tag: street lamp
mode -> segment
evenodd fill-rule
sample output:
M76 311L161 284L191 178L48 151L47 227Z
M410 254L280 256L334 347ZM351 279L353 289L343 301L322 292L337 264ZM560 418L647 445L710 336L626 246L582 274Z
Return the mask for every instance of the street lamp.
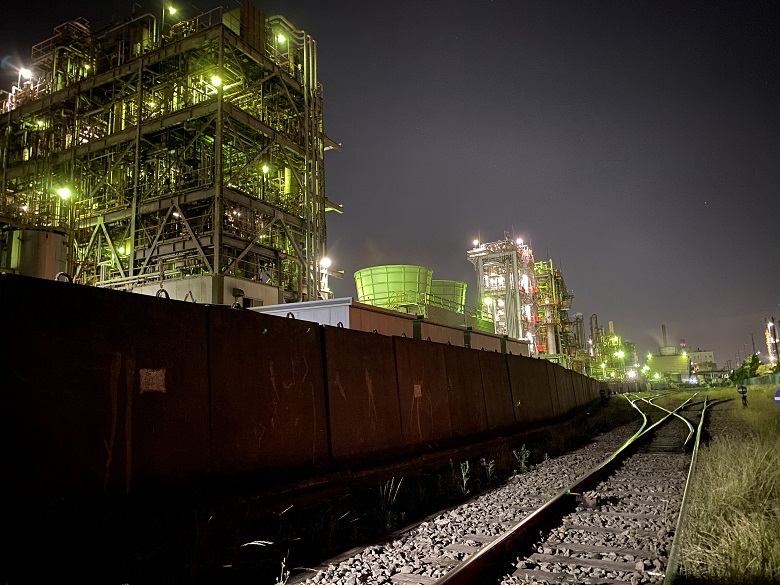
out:
M320 290L322 298L325 299L329 298L328 277L328 269L331 265L331 259L327 257L323 257L319 262L320 270Z
M32 78L32 73L30 69L22 67L19 71L17 82L17 86L21 89L21 81L23 77L27 81Z
M72 276L74 272L73 270L74 258L73 254L75 234L74 225L74 204L71 199L73 194L70 188L65 185L56 189L56 193L60 199L58 206L67 204L65 218L65 225L68 241L68 250L66 262L66 273ZM58 210L57 214L61 220L63 215Z
M171 16L175 15L177 13L177 9L173 6L163 7L161 20L160 33L158 43L161 47L163 37L165 16L166 12Z

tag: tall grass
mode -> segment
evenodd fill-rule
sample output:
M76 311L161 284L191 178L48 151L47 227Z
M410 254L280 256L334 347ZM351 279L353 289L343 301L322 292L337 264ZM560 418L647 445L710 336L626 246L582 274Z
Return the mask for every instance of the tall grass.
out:
M708 392L711 399L733 398L730 412L735 426L732 431L741 427L745 432L733 432L724 437L714 436L711 443L701 448L685 528L682 553L684 581L699 583L767 584L780 582L780 409L772 403L776 388L755 386L749 388L749 407L743 408L734 388Z

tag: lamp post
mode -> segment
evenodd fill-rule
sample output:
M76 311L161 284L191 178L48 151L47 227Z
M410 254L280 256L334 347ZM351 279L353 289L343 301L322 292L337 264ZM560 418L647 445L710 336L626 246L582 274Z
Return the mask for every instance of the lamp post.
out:
M61 199L63 205L67 205L66 210L66 229L68 244L68 249L66 263L66 273L71 276L75 275L73 269L74 261L73 253L74 249L74 208L71 197L73 192L67 187L62 187L57 190L57 194Z
M178 12L176 8L172 6L163 7L161 20L160 33L158 41L158 45L162 46L162 42L164 30L164 26L165 16L166 12L172 16Z
M320 293L323 299L328 299L330 294L328 283L328 277L329 275L328 270L331 265L331 261L329 257L324 257L319 261L321 277L320 278Z
M19 70L17 81L17 87L21 88L21 81L23 77L27 81L32 78L32 73L30 69L22 67Z

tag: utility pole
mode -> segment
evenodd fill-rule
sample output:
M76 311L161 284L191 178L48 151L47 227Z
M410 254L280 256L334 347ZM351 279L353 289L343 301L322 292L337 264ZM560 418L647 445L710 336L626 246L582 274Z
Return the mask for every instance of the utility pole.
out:
M754 355L756 354L756 350L754 336L754 332L751 332L751 337L753 353Z
M780 354L778 354L778 333L776 328L775 319L773 315L771 319L772 327L773 331L772 332L772 338L774 341L775 352L776 362L776 371L780 372Z

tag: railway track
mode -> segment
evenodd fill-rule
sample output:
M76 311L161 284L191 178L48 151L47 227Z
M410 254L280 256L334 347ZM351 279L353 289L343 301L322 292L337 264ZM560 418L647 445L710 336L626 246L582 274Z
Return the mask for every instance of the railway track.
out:
M652 398L631 400L645 421L640 429L622 429L603 436L586 448L535 467L531 472L512 478L507 484L424 522L390 542L353 552L341 561L324 567L311 577L292 581L300 583L458 585L476 583L631 583L635 585L661 582L664 578L690 463L690 450L705 402L690 400L672 412L654 404Z

